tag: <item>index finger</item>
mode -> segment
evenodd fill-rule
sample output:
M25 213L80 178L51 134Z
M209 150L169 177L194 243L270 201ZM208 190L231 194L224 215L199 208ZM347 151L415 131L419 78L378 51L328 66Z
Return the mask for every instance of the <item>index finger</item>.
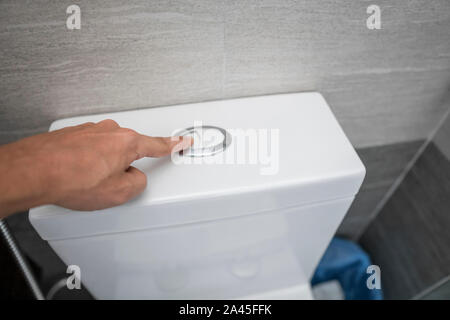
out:
M192 137L152 137L144 135L138 135L137 148L138 159L145 157L162 157L170 154L176 152L187 149L192 145L193 141Z

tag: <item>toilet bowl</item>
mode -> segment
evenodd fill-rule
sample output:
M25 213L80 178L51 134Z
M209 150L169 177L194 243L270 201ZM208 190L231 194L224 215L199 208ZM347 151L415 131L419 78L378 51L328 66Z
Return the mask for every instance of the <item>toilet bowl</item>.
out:
M365 168L335 118L325 100L319 93L311 92L236 99L77 117L53 122L50 131L90 121L95 122L108 118L144 134L155 136L186 135L193 136L195 143L189 150L161 159L145 158L132 163L148 175L148 186L140 196L121 206L92 212L78 212L51 205L30 209L29 219L40 236L45 239L66 264L79 266L82 283L97 299L311 299L309 283L315 268L358 191L365 175Z

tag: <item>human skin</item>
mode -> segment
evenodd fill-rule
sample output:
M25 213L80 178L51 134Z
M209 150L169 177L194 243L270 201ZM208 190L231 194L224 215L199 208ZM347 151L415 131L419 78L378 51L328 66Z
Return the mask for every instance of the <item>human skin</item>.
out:
M139 194L145 189L147 182L146 175L138 169L129 165L134 161L144 157L163 157L187 148L193 143L192 139L187 137L151 137L140 134L130 129L122 128L114 121L109 119L96 123L87 123L29 137L0 147L0 218L34 207L46 204L55 204L69 209L87 211L96 210L116 206L126 202Z

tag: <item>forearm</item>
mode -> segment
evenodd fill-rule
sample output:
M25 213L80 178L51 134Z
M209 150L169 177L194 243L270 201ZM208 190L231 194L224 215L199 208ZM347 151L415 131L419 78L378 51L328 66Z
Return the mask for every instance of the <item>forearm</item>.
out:
M169 137L147 137L127 128L122 128L113 120L105 120L96 124L87 123L33 136L8 145L0 146L0 218L24 210L45 204L53 204L74 210L92 211L119 205L135 197L145 189L147 181L145 173L132 166L132 162L144 157L161 157L190 147L193 141L189 138Z

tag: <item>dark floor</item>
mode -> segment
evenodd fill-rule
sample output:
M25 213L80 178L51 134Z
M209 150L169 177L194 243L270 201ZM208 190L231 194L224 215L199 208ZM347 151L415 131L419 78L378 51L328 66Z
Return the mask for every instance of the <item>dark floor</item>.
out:
M380 266L384 293L387 299L408 299L416 296L450 275L450 162L433 143L430 143L394 194L361 238L361 244L370 254L374 263Z
M0 239L0 284L0 300L11 299L17 299L28 300L33 298L33 297L21 273L17 267L14 259L10 252L8 247L6 246L6 242L2 239Z
M46 241L42 240L28 221L28 212L23 212L8 217L6 221L20 248L23 253L27 258L39 283L44 295L48 293L51 287L56 283L67 276L66 271L67 267L51 248ZM21 272L4 243L0 240L0 287L2 299L28 299L32 298L30 291L22 276ZM82 290L60 290L54 297L54 299L91 299L91 296L83 287Z
M442 283L441 283L431 288L431 289L416 297L416 299L421 300L450 300L450 278L445 279Z

